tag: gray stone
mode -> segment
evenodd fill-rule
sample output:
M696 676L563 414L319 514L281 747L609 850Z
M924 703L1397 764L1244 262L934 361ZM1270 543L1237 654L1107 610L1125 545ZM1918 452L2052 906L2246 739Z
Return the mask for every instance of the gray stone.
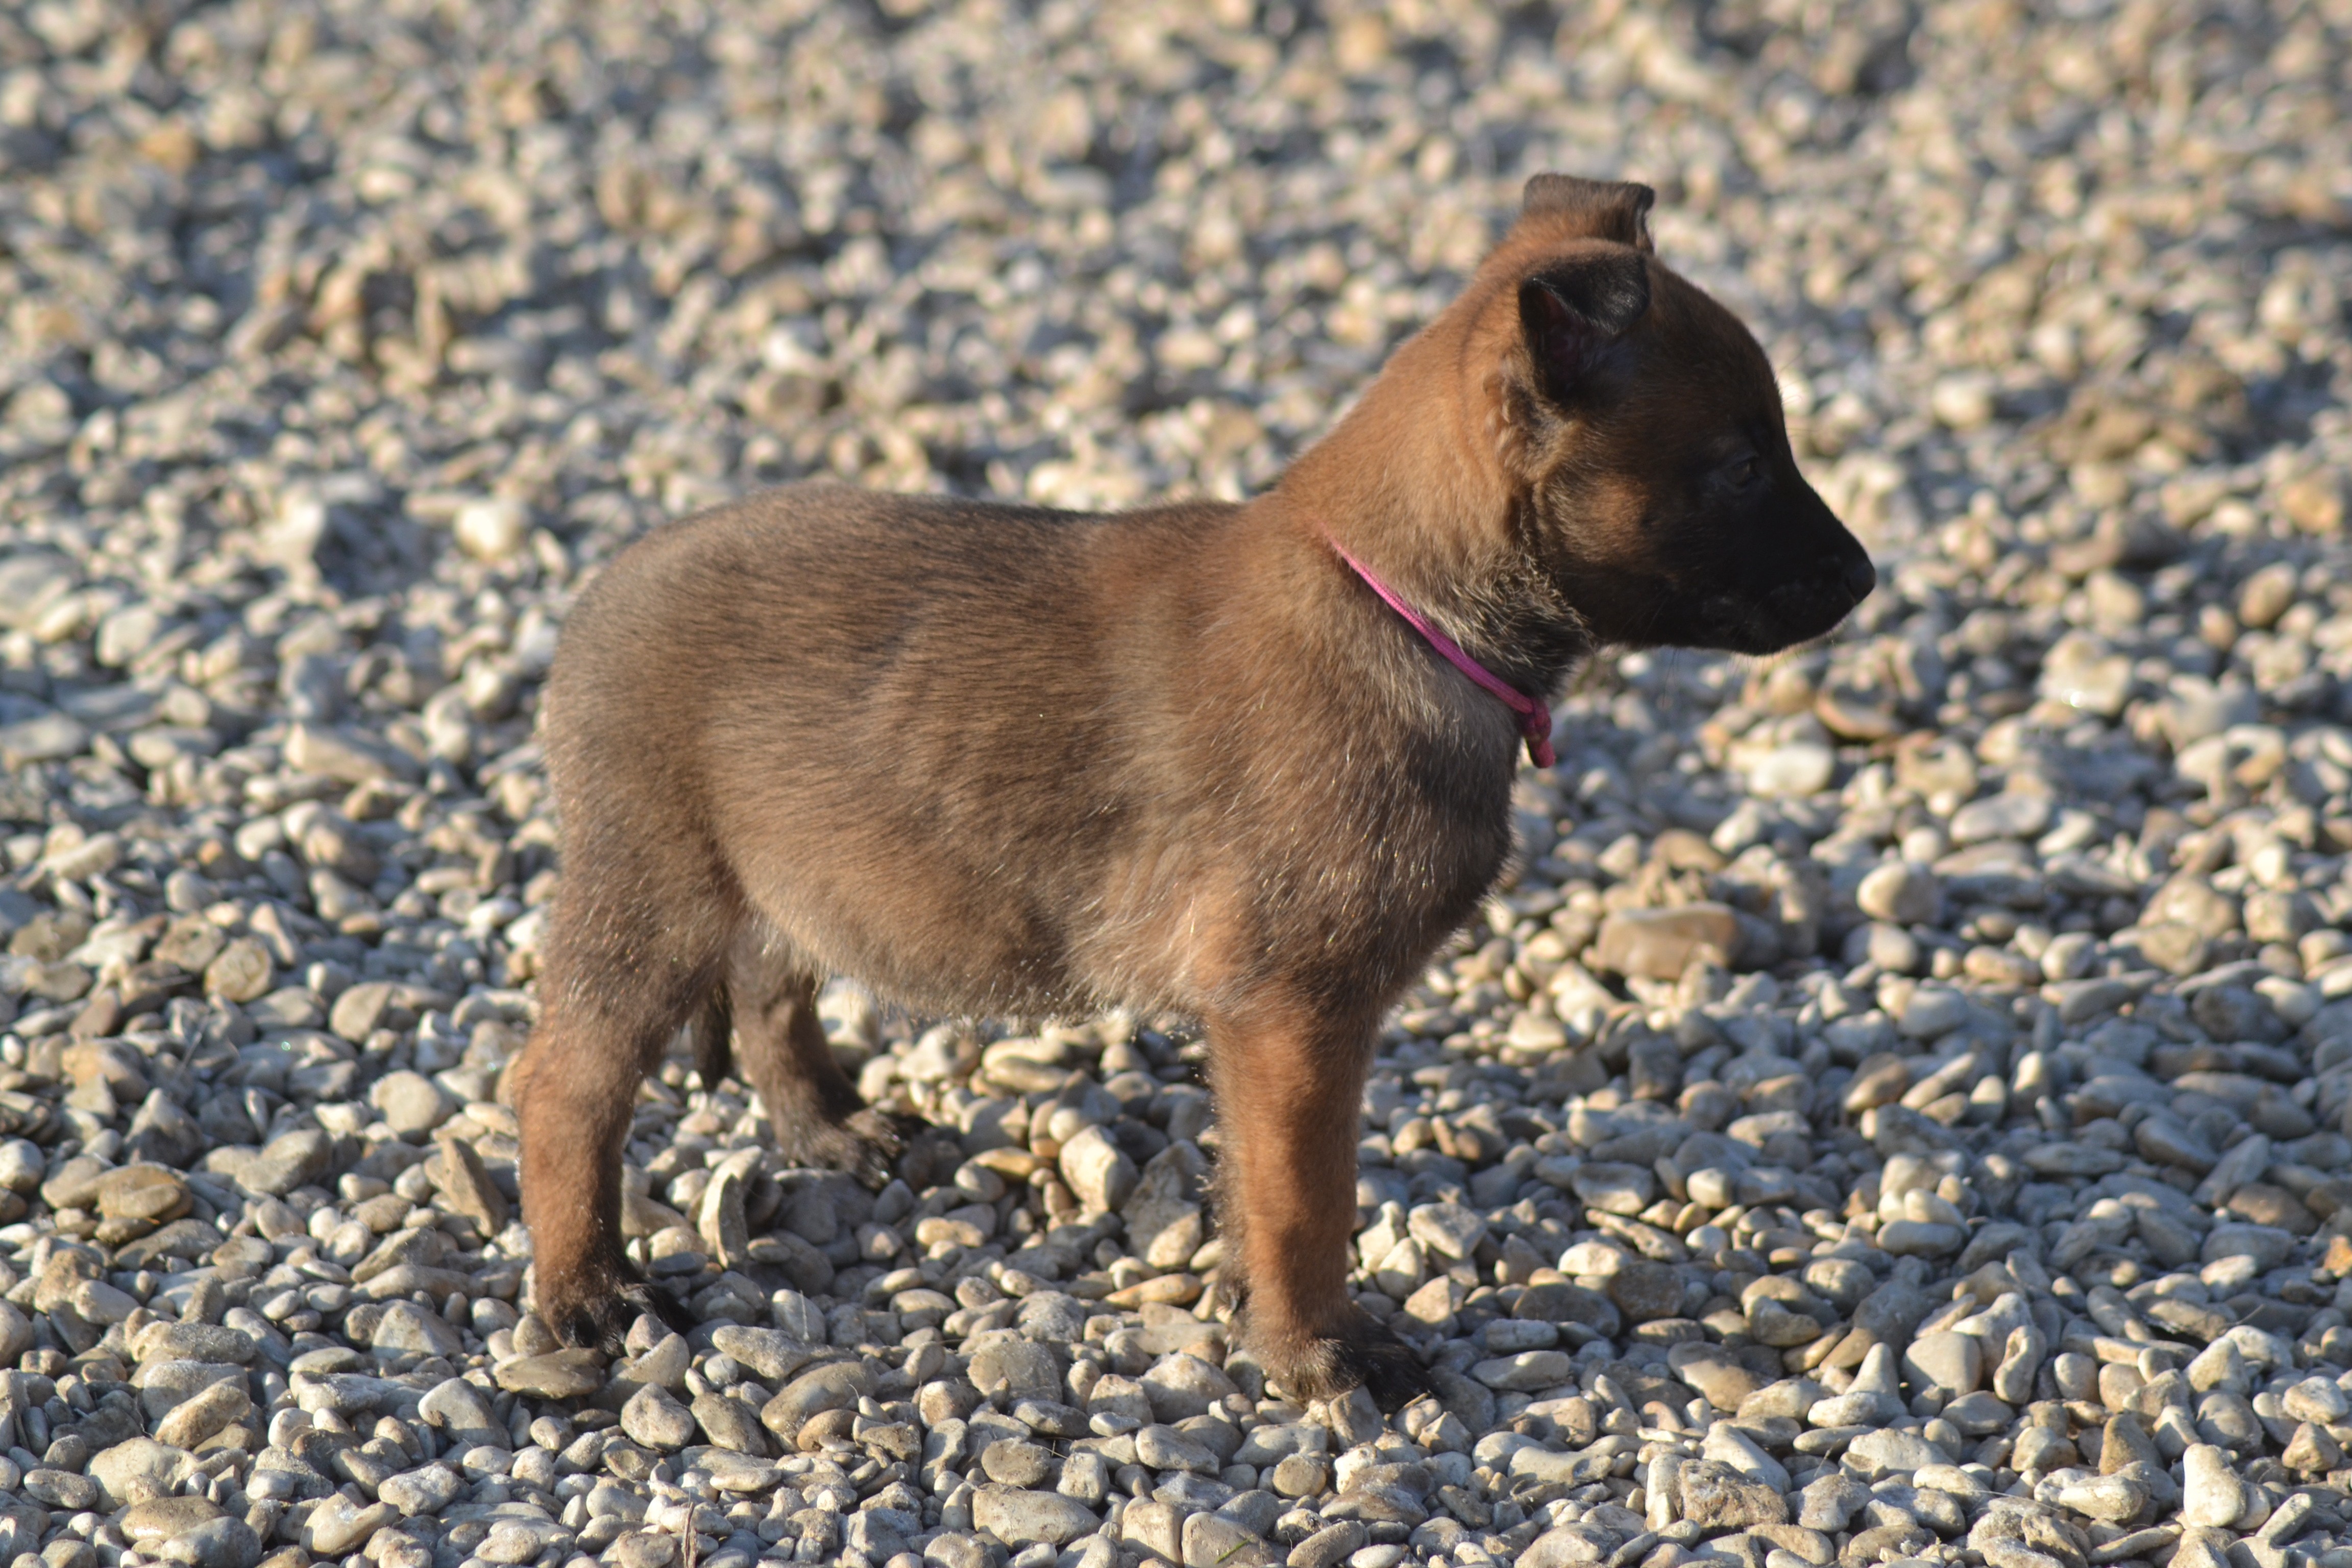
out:
M2269 1270L2284 1263L2294 1248L2295 1237L2292 1232L2269 1226L2227 1223L2218 1224L2208 1233L2200 1258L2206 1265L2239 1258L2250 1260L2257 1271Z
M457 1108L443 1088L416 1072L394 1072L381 1079L370 1089L369 1100L394 1133L405 1138L420 1138L444 1123Z
M175 1361L247 1363L254 1360L258 1349L251 1336L240 1330L210 1323L162 1321L150 1324L135 1337L132 1347L133 1358L142 1365Z
M1236 1461L1261 1468L1268 1467L1294 1455L1322 1456L1328 1448L1330 1435L1323 1426L1304 1422L1262 1424L1248 1429L1235 1456Z
M154 1548L193 1527L224 1516L224 1510L205 1498L197 1496L168 1496L136 1504L124 1510L117 1522L124 1536L135 1545Z
M1747 782L1752 793L1768 799L1790 799L1814 795L1828 786L1835 772L1836 755L1828 746L1813 742L1795 742L1777 746L1759 758L1748 770Z
M445 1206L473 1220L485 1233L493 1234L503 1230L510 1216L510 1205L504 1193L492 1179L479 1152L470 1142L444 1134L425 1167Z
M764 1381L777 1384L797 1373L814 1359L817 1352L804 1340L782 1330L725 1324L712 1330L713 1347L752 1371Z
M530 529L529 509L520 500L507 496L471 500L459 508L452 523L452 535L461 549L480 561L494 562L504 561L520 550Z
M761 1421L789 1447L795 1444L802 1426L812 1416L832 1409L855 1408L859 1398L872 1394L874 1375L861 1362L834 1362L813 1367L798 1374L761 1410Z
M456 1500L466 1485L454 1469L437 1463L400 1473L383 1481L378 1488L378 1497L407 1516L436 1514Z
M1224 1371L1191 1352L1180 1352L1165 1356L1146 1372L1139 1382L1158 1421L1171 1423L1203 1414L1239 1390Z
M254 1530L242 1519L224 1516L194 1524L163 1543L163 1554L167 1560L194 1568L256 1568L262 1557L264 1544Z
M1919 1287L1897 1277L1874 1291L1853 1310L1853 1327L1869 1335L1872 1342L1899 1351L1909 1342L1913 1330L1936 1304Z
M1935 925L1942 913L1942 888L1929 867L1914 862L1894 859L1873 868L1856 887L1854 896L1856 905L1870 918L1900 926Z
M1702 1394L1717 1410L1735 1411L1763 1384L1755 1373L1743 1362L1722 1348L1691 1341L1669 1347L1669 1363L1677 1377Z
M1905 1353L1902 1361L1906 1381L1917 1391L1934 1393L1946 1402L1976 1390L1981 1384L1983 1359L1981 1343L1971 1335L1947 1331L1927 1334L1914 1340Z
M2047 1353L2047 1340L2037 1327L2028 1325L2011 1330L2004 1342L2001 1356L1991 1379L1991 1391L1998 1397L2012 1405L2021 1405L2032 1396L2034 1379Z
M1052 1400L1063 1388L1064 1364L1061 1356L1053 1347L1024 1339L992 1341L971 1357L970 1379L985 1394L1003 1396L1008 1403L1024 1399Z
M1213 1476L1220 1473L1223 1462L1213 1451L1170 1426L1154 1423L1135 1432L1133 1439L1139 1462L1156 1470L1182 1469Z
M1042 1445L1021 1438L1003 1438L988 1444L980 1456L982 1468L990 1481L1015 1489L1033 1489L1045 1485L1052 1479L1055 1467L1053 1452ZM1154 1461L1144 1460L1154 1468L1164 1468ZM1139 1456L1142 1448L1139 1433L1138 1451Z
M1958 992L1937 986L1921 986L1904 1003L1896 1021L1901 1033L1915 1039L1932 1040L1950 1033L1967 1020L1969 1008L1966 998Z
M352 785L385 780L415 781L423 770L415 757L396 747L362 734L313 725L296 725L290 732L285 747L288 763L301 772L321 774Z
M14 629L32 626L77 585L80 576L70 558L44 551L19 549L0 557L0 625Z
M1952 1464L1952 1457L1917 1434L1896 1429L1868 1432L1853 1439L1847 1448L1845 1457L1848 1467L1868 1479L1911 1474L1925 1466Z
M1084 1206L1090 1211L1108 1211L1119 1209L1133 1194L1140 1175L1133 1161L1099 1125L1084 1128L1063 1146L1057 1163L1064 1181Z
M1120 1209L1131 1250L1154 1268L1175 1268L1184 1266L1207 1236L1202 1200L1209 1165L1198 1147L1188 1140L1179 1140L1155 1156L1144 1167L1133 1193Z
M2137 1480L2122 1475L2109 1475L2069 1483L2058 1489L2056 1500L2060 1506L2112 1523L2130 1521L2141 1513L2149 1501L2147 1489Z
M614 1568L667 1568L677 1557L677 1537L671 1533L642 1531L621 1535L608 1551ZM820 1539L826 1541L838 1541L840 1526L837 1518L828 1520Z
M2134 1142L2142 1155L2158 1163L2174 1166L2201 1174L2210 1171L2220 1156L2190 1129L2168 1112L2158 1112L2144 1117L2133 1129Z
M2342 1423L2352 1411L2352 1403L2337 1383L2325 1376L2314 1375L2294 1384L2281 1395L2281 1410L2289 1419L2326 1425Z
M562 1400L584 1396L603 1386L604 1379L601 1359L593 1351L567 1349L533 1356L520 1357L498 1364L495 1376L501 1388L543 1398Z
M712 1446L733 1452L759 1457L766 1456L770 1447L757 1414L741 1401L718 1393L704 1393L694 1396L688 1408L694 1421Z
M1966 1230L1958 1225L1906 1219L1893 1220L1882 1226L1877 1234L1878 1246L1894 1256L1946 1257L1959 1250L1966 1239Z
M1726 1466L1747 1478L1770 1487L1774 1491L1785 1494L1791 1489L1789 1471L1757 1445L1753 1439L1728 1424L1718 1424L1709 1429L1702 1444L1702 1458Z
M1243 1522L1222 1512L1198 1512L1185 1518L1181 1534L1181 1561L1186 1568L1271 1568L1285 1558Z
M1846 1531L1850 1521L1870 1499L1870 1491L1849 1476L1833 1471L1809 1482L1802 1491L1798 1521L1801 1527L1831 1534Z
M1612 912L1601 923L1594 961L1606 971L1648 979L1675 980L1695 959L1706 958L1719 964L1727 963L1739 946L1739 929L1735 912L1720 903L1696 903L1671 910L1625 910Z
M1486 1223L1475 1213L1457 1204L1419 1205L1408 1215L1409 1234L1435 1255L1458 1261L1469 1259L1486 1235Z
M0 764L13 770L75 756L88 746L91 737L89 729L68 715L51 712L0 726Z
M26 1497L52 1510L71 1513L82 1512L103 1506L107 1498L99 1482L91 1477L68 1470L45 1467L26 1470L21 1482Z
M1727 1466L1708 1460L1695 1460L1681 1466L1678 1475L1680 1517L1709 1530L1737 1530L1762 1524L1787 1522L1788 1510L1780 1489L1748 1478Z
M2038 793L2006 793L1979 799L1962 806L1952 816L1950 832L1955 845L1969 845L1998 838L2032 838L2040 836L2049 826L2052 816L2051 797Z
M1490 1387L1508 1391L1531 1391L1554 1387L1573 1380L1576 1366L1570 1354L1555 1350L1539 1350L1479 1362L1470 1368L1472 1375Z
M1591 1207L1622 1215L1636 1215L1649 1205L1655 1191L1655 1181L1651 1170L1626 1163L1593 1162L1583 1165L1570 1176L1570 1186L1580 1200Z
M237 1174L238 1184L257 1195L281 1196L297 1187L312 1184L325 1170L333 1152L331 1136L318 1128L298 1129L270 1142Z
M1369 1536L1363 1523L1350 1520L1328 1524L1307 1535L1292 1548L1286 1560L1287 1568L1336 1568L1363 1548Z
M436 1312L428 1312L409 1301L388 1302L368 1342L376 1350L413 1355L455 1358L463 1353L463 1336Z
M1608 1295L1615 1306L1633 1322L1641 1323L1679 1315L1684 1297L1682 1279L1671 1267L1643 1259L1627 1261L1608 1281Z
M1823 1385L1807 1377L1785 1379L1760 1387L1740 1401L1736 1408L1741 1421L1801 1420L1827 1393Z
M448 1377L429 1390L418 1403L418 1415L430 1425L445 1429L454 1440L466 1443L492 1442L500 1447L507 1446L507 1429L495 1419L482 1392L460 1377Z
M634 1441L646 1447L666 1451L678 1449L693 1439L696 1429L696 1416L664 1387L648 1384L629 1397L621 1413L621 1429Z
M249 1394L241 1383L223 1382L212 1384L174 1406L155 1424L152 1434L161 1444L189 1450L230 1426L246 1420L255 1409Z
M1552 1528L1536 1538L1517 1560L1521 1568L1595 1568L1611 1555L1608 1538L1598 1527L1580 1523Z
M350 986L333 1000L329 1011L329 1028L339 1037L356 1045L364 1043L384 1018L393 1003L396 989L393 983L385 981L366 981ZM380 1084L401 1074L389 1074ZM372 1089L372 1103L381 1103L374 1100Z
M364 1546L377 1531L393 1524L399 1518L395 1510L384 1502L359 1506L341 1493L320 1500L302 1525L302 1544L307 1552L328 1557L352 1552Z
M202 984L206 994L239 1003L252 1002L266 993L272 973L268 950L251 938L240 938L227 942L204 968Z
M972 1524L1013 1546L1041 1542L1057 1547L1094 1532L1101 1526L1097 1514L1076 1500L1053 1492L988 1488L976 1492L972 1500Z
M2183 1478L2180 1520L2185 1525L2226 1528L2235 1525L2247 1510L2247 1492L2222 1448L2202 1443L2189 1445L2181 1458Z
M2274 1159L2270 1140L2257 1131L2244 1138L2211 1163L2205 1178L2194 1191L2194 1200L2200 1205L2223 1205L2240 1187L2260 1180Z
M247 1369L236 1364L181 1360L142 1363L137 1371L136 1384L141 1410L152 1420L161 1420L178 1406L217 1384L226 1384L243 1390L247 1384Z

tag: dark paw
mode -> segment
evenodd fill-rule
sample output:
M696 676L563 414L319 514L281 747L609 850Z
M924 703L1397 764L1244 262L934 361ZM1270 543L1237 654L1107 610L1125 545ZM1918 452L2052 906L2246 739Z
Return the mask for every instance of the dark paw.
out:
M780 1135L780 1152L788 1163L804 1168L833 1170L849 1173L869 1187L878 1189L890 1182L893 1165L906 1147L913 1122L867 1107L839 1120L802 1128L790 1135Z
M1382 1413L1392 1414L1434 1387L1429 1373L1414 1352L1383 1327L1374 1327L1375 1338L1341 1342L1339 1355L1342 1373L1350 1384L1365 1387Z
M1258 1347L1255 1356L1287 1394L1302 1399L1330 1399L1362 1385L1383 1413L1393 1413L1433 1387L1428 1373L1415 1353L1384 1326L1358 1311L1342 1333L1314 1340L1286 1352L1279 1347Z
M614 1358L623 1354L627 1332L640 1315L654 1315L674 1331L684 1333L694 1328L692 1317L670 1292L622 1272L606 1271L600 1283L541 1292L541 1314L565 1346L596 1350Z
M652 1315L674 1332L683 1335L690 1333L698 1325L693 1314L677 1294L664 1287L647 1283L633 1285L623 1291L623 1298L637 1314Z
M959 1141L952 1134L910 1118L905 1149L898 1163L898 1174L918 1194L949 1183L966 1157Z
M588 1294L557 1296L546 1291L541 1291L540 1311L558 1339L568 1347L596 1350L609 1355L620 1355L626 1332L636 1314L617 1289Z

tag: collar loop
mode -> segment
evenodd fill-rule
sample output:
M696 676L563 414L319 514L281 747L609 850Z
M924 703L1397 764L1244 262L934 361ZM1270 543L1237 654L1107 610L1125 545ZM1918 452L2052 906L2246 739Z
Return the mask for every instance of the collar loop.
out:
M1324 538L1337 555L1391 609L1427 641L1447 662L1516 713L1531 761L1538 767L1552 767L1557 758L1549 739L1553 719L1547 704L1527 695L1491 672L1415 609L1328 532Z

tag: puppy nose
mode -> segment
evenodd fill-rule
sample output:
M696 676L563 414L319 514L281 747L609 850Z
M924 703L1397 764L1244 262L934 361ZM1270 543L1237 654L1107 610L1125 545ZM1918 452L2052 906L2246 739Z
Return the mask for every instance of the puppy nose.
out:
M1872 592L1877 583L1874 567L1865 552L1855 551L1843 564L1839 574L1844 586L1853 601L1858 604Z

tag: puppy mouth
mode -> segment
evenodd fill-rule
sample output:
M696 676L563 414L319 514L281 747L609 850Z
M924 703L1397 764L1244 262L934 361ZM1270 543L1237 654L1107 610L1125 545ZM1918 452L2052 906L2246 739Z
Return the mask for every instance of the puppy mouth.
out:
M1778 583L1759 593L1750 590L1727 590L1703 605L1700 617L1710 626L1710 642L1727 651L1746 654L1769 654L1823 636L1836 627L1874 588L1877 575L1866 554L1857 551L1851 559L1840 558L1818 572Z

